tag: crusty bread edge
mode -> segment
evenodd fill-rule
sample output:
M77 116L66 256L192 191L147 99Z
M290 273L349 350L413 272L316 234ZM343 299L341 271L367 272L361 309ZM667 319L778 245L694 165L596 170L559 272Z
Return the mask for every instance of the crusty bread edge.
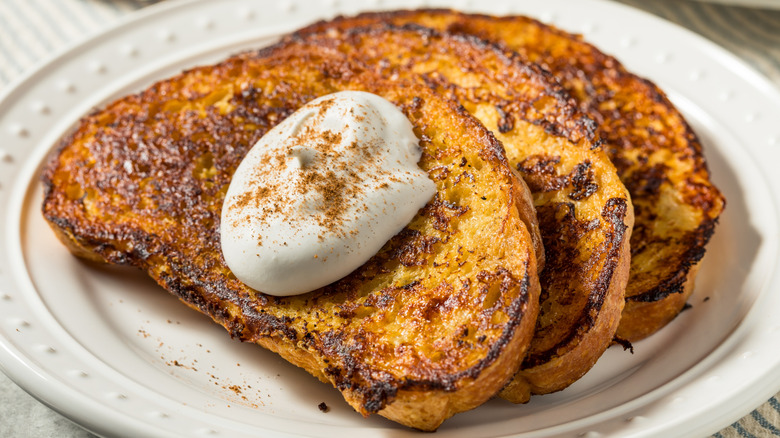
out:
M514 167L509 166L516 182L514 189L518 194L517 205L519 215L521 220L525 225L531 237L533 247L536 255L537 273L541 274L544 268L545 260L545 252L538 220L531 192L526 183L518 171Z
M630 236L634 219L633 209L628 198L626 212L623 222L625 226L624 237L617 252L617 263L596 321L591 329L572 350L540 365L526 369L521 368L510 383L500 391L499 396L513 403L528 403L532 394L546 394L559 391L566 388L587 373L611 344L620 323L625 303L625 289L628 282L630 266Z
M641 301L627 300L623 313L623 319L616 335L618 339L634 342L644 339L661 329L674 319L682 310L695 289L695 279L700 267L700 262L690 267L681 288L681 293L672 293L657 301Z

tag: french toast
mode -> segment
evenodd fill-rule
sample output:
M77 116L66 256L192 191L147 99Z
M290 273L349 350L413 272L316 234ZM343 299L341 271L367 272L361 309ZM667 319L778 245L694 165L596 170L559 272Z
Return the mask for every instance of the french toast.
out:
M575 99L582 111L598 123L605 148L631 195L636 217L631 238L631 265L625 305L617 335L622 340L635 341L645 338L670 322L682 309L693 290L697 267L725 204L725 199L711 181L700 142L681 114L655 84L628 71L613 57L603 53L580 37L524 16L493 16L463 13L450 10L419 10L369 13L350 18L350 25L359 26L377 22L397 24L416 23L443 31L473 35L516 51L522 59L539 64L552 73ZM327 28L330 23L321 23L313 29Z
M407 426L428 431L436 429L450 415L476 407L496 394L512 378L522 361L534 331L540 291L533 242L522 216L534 213L526 187L507 162L501 143L462 108L422 86L385 81L341 54L312 46L278 46L234 56L217 65L195 68L112 103L84 118L53 152L41 175L44 187L43 215L55 232L74 254L95 261L136 266L189 306L211 317L235 338L259 344L337 388L352 407L363 415L376 413ZM302 105L319 96L342 90L362 90L377 94L396 104L411 121L423 152L419 164L436 184L436 194L410 223L365 264L345 278L313 292L289 297L274 297L252 289L237 280L227 268L220 250L220 211L232 175L245 153L262 135Z
M527 182L533 194L545 249L545 267L540 275L542 290L539 320L528 354L514 380L501 392L501 396L513 402L527 402L531 394L545 394L563 389L586 373L612 342L622 311L630 258L628 245L633 219L629 195L610 160L602 150L592 121L580 113L566 92L549 74L536 65L521 62L516 55L474 38L443 33L413 25L398 27L382 24L356 28L348 17L302 29L282 42L292 46L315 46L338 51L371 67L379 75L401 81L415 80L455 99L497 136L504 146L509 160Z

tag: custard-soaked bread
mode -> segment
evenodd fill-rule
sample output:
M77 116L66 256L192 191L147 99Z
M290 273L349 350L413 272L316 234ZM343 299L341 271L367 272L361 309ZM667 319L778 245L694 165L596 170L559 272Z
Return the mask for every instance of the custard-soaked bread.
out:
M262 345L339 389L348 403L364 416L375 412L400 423L424 430L434 430L452 414L476 407L500 391L518 369L531 338L538 311L539 284L532 240L523 220L534 208L523 204L527 189L508 164L501 145L490 132L455 104L413 84L388 83L340 55L314 47L281 47L235 56L215 66L196 68L115 102L85 118L60 145L43 171L45 194L43 213L57 234L75 254L90 259L139 267L188 305L210 316L234 337ZM340 90L361 90L376 93L397 104L411 121L424 152L419 164L436 184L437 193L418 214L371 259L347 277L312 293L284 298L265 295L240 283L227 268L220 251L219 222L224 195L238 164L251 146L268 130L311 99Z
M514 55L475 38L444 34L417 26L395 27L382 24L356 28L352 19L342 18L302 30L285 41L291 47L312 46L339 51L366 64L384 77L423 82L456 99L502 141L511 164L519 170L533 192L545 249L545 267L540 275L542 290L539 319L529 353L515 379L500 395L517 403L527 401L531 393L544 394L565 388L587 372L612 342L622 310L630 257L628 244L633 218L628 193L594 134L595 124L579 112L564 89L538 66L522 62Z
M625 305L617 335L621 339L635 341L648 336L664 326L679 313L693 290L698 264L725 204L725 199L711 181L700 142L680 113L656 85L627 71L615 58L603 53L579 37L523 16L498 17L441 10L419 10L360 15L352 20L355 25L379 22L401 24L413 22L441 30L472 35L501 44L515 51L524 59L540 64L554 74L577 102L581 110L598 122L608 152L632 198L636 216L631 242L631 265Z

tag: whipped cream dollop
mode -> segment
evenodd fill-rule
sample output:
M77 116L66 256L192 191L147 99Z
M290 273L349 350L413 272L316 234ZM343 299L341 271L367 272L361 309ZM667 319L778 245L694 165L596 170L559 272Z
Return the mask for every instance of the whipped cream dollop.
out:
M272 295L285 296L309 292L344 277L376 254L387 241L401 230L432 197L436 191L435 184L417 164L421 156L421 149L410 122L396 106L379 96L367 92L347 91L323 96L308 103L271 130L256 143L240 164L231 181L221 213L221 246L226 263L237 278L253 289Z

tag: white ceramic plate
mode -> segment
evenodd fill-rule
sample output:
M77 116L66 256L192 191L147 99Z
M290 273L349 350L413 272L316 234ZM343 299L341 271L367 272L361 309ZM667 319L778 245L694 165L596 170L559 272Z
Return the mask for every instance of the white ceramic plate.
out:
M194 65L213 62L240 50L265 46L281 33L319 18L366 9L444 5L448 1L362 2L358 0L286 1L260 4L251 0L214 1L196 0L155 5L100 36L75 46L13 86L0 102L0 368L32 395L91 431L107 436L410 436L418 434L378 417L363 419L344 403L338 392L261 348L231 341L223 329L183 305L136 271L86 264L69 255L40 217L39 167L53 144L92 108ZM768 82L731 55L687 31L630 8L596 0L532 2L495 1L484 7L467 0L453 4L457 8L502 14L524 13L582 34L606 51L615 54L632 70L657 81L670 95L702 137L714 179L730 201L703 263L691 308L658 334L635 345L635 355L612 347L587 377L561 393L535 398L523 407L495 401L446 421L437 437L526 436L687 436L712 433L749 412L780 389L780 323L773 319L780 308L777 207L780 199L780 174L773 165L780 161L780 95ZM326 414L317 409L322 401L331 408Z

